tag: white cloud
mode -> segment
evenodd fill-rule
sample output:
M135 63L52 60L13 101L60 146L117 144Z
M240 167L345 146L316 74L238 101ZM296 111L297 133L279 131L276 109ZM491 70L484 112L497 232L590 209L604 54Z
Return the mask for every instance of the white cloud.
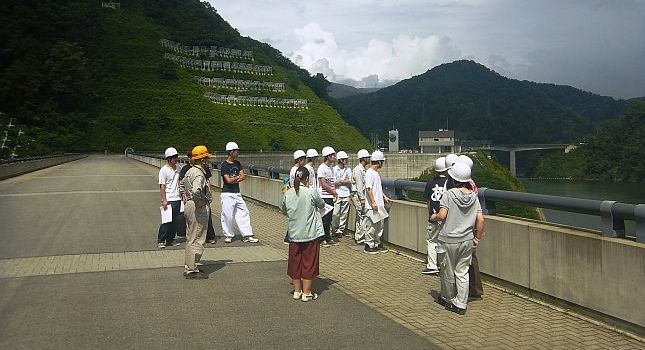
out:
M377 75L379 82L406 79L413 75L420 74L439 64L459 58L460 53L448 36L432 35L424 37L401 35L396 36L389 42L377 39L372 39L364 46L359 46L349 50L340 48L333 33L325 30L318 23L310 23L301 28L294 29L294 34L300 45L290 56L295 63L308 70L313 74L321 72L331 81L341 81L349 79L366 83L373 83L373 77Z

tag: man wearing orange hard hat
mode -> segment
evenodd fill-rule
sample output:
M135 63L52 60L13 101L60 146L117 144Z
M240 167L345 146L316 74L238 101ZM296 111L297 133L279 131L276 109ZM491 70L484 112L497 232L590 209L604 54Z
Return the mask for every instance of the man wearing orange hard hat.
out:
M200 260L204 250L204 246L210 213L209 209L212 197L206 176L206 170L210 167L209 152L205 146L200 145L193 148L191 157L194 162L194 166L188 170L183 180L183 186L185 190L186 200L184 211L187 224L185 259L185 270L184 274L187 279L205 279L209 276L198 269L197 264Z

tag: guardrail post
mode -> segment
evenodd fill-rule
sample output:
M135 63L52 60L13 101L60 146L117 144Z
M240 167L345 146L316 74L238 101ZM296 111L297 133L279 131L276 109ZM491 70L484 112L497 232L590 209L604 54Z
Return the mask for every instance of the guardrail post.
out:
M616 201L602 201L600 205L600 211L602 226L602 235L608 237L625 237L625 227L624 220L615 218L612 212L612 209Z
M485 188L480 188L478 191L478 196L482 210L483 214L488 215L494 215L496 212L496 205L494 201L486 198L485 192L489 189Z
M636 241L641 243L645 243L645 204L637 204L634 208L634 213L636 225Z

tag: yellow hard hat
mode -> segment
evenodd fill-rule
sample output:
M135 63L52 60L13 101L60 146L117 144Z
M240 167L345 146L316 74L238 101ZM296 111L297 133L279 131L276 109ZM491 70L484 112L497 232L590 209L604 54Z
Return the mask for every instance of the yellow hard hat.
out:
M192 159L195 160L206 158L211 156L208 151L206 147L202 145L197 145L199 146L194 147L192 151Z

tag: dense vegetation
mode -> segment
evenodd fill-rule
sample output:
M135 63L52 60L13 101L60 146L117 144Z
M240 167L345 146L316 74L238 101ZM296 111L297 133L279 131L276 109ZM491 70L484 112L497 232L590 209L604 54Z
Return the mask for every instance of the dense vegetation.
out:
M540 159L534 168L529 169L527 175L531 177L568 177L576 179L601 180L624 182L643 182L645 178L645 101L634 100L630 105L624 115L608 123L589 135L583 138L579 147L568 154L561 153L553 154Z
M570 87L508 79L473 61L458 61L438 66L424 73L373 93L350 96L336 100L347 121L356 126L366 135L375 132L384 134L391 126L400 130L402 146L409 147L418 145L418 130L455 129L460 139L481 140L491 140L497 144L520 143L552 143L571 142L590 132L598 125L624 112L625 101L597 95Z
M121 9L102 9L100 1L80 0L50 0L32 1L8 0L0 9L0 111L7 114L1 118L15 117L33 141L21 150L23 155L68 151L120 151L131 146L141 150L159 150L171 145L183 149L201 142L215 150L221 150L227 141L235 139L246 150L291 150L295 148L321 147L327 144L351 150L367 146L368 142L355 128L347 125L339 114L326 102L328 82L320 75L312 76L292 63L269 45L244 37L222 19L208 3L195 0L137 0L121 2ZM162 37L189 45L209 45L252 50L256 64L273 66L274 76L248 76L238 72L234 78L286 82L286 92L256 92L238 93L232 90L206 88L195 83L191 77L208 73L189 71L163 59L164 50L158 42ZM205 90L224 94L242 94L283 98L300 98L308 100L309 110L236 106L213 104L203 97ZM232 77L232 73L211 73L218 76Z
M526 189L521 182L511 175L510 171L505 167L501 165L498 161L487 152L468 153L468 156L472 158L474 163L472 177L479 188L484 188L482 187L519 192L526 192ZM496 203L496 209L498 214L502 214L532 219L539 220L539 214L535 208L515 204L503 203ZM423 173L419 178L413 180L425 182L432 177L436 176L435 172L433 170ZM426 202L423 198L423 194L412 192L409 199Z

